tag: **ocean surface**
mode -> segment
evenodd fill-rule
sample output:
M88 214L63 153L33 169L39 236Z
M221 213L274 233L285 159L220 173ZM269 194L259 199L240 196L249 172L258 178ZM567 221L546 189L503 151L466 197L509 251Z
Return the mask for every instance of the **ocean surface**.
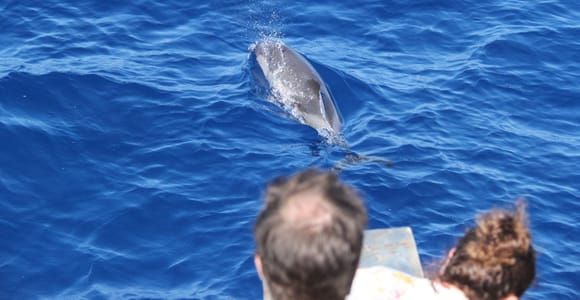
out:
M267 181L277 176L290 174L308 167L331 168L346 157L345 147L326 142L315 130L297 121L258 91L263 89L254 77L250 47L261 39L279 39L306 57L322 75L333 95L343 120L342 136L352 151L393 161L392 168L371 162L347 165L340 178L359 189L368 207L371 228L412 226L424 266L437 262L481 212L492 207L508 207L521 197L526 198L538 259L536 281L524 299L580 299L580 2L576 1L258 1L87 1L0 1L0 299L114 299L118 298L261 299L261 284L254 269L252 228Z

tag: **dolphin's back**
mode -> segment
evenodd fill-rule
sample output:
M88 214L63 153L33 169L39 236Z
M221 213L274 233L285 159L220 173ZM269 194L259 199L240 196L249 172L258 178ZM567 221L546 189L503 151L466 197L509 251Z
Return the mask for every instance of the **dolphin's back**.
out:
M308 125L320 131L326 129L338 134L341 128L341 121L331 95L321 77L311 64L300 54L288 47L280 41L261 41L256 44L254 51L257 62L269 84L275 99L296 112L296 117Z

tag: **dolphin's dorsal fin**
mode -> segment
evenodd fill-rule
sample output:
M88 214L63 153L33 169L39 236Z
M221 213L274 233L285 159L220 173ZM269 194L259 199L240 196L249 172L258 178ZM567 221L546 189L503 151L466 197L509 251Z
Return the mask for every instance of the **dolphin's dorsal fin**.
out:
M306 81L308 88L312 90L314 94L319 94L321 89L319 82L315 81L317 80L310 79Z
M324 101L320 84L317 80L310 79L306 82L308 89L312 91L313 95L318 95L318 109L320 110L320 114L327 122L326 117L326 113Z

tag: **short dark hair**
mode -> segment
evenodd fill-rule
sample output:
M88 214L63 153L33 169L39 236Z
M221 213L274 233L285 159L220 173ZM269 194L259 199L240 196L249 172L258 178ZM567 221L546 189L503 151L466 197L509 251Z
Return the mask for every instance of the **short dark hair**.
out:
M335 174L314 170L307 170L288 178L279 178L270 183L267 189L265 206L257 218L254 230L256 241L256 252L261 257L263 273L272 296L274 300L297 299L343 299L348 295L353 278L357 268L362 247L363 233L367 220L366 211L361 200L353 189L341 183Z
M535 277L535 251L532 245L531 236L527 224L527 219L523 202L519 202L516 211L498 210L493 210L480 216L476 226L468 230L466 234L460 239L453 254L448 260L439 277L440 281L450 283L461 289L470 300L483 300L502 299L512 294L520 298L533 281Z

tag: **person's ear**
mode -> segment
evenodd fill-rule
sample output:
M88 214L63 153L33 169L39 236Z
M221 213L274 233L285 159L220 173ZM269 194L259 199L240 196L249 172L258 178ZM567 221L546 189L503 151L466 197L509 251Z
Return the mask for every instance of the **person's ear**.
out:
M518 300L519 298L513 294L511 294L506 297L501 300Z
M447 255L447 259L448 261L452 258L450 257L453 257L456 251L456 247L454 247L451 249L450 250Z
M439 271L440 274L443 274L444 271L448 265L449 262L454 255L456 251L456 249L454 246L453 248L448 251L450 252L448 252L444 262ZM513 299L508 299L511 300Z
M264 280L262 264L260 256L257 254L255 254L254 259L254 263L259 276L262 281Z

